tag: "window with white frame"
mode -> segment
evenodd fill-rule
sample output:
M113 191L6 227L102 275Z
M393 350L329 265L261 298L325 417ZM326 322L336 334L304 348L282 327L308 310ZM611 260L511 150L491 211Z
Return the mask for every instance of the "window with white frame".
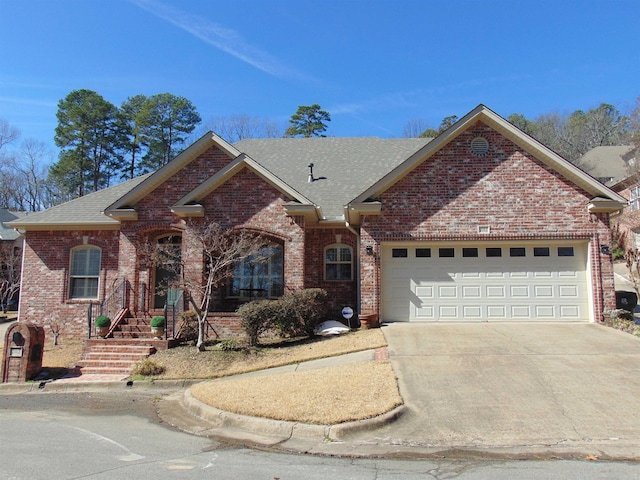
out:
M325 249L325 280L330 281L350 281L353 277L353 259L352 248L346 245L331 245Z
M99 276L101 265L101 249L94 246L83 246L72 249L71 254L70 277L70 293L69 297L75 299L98 299L98 293Z
M630 190L630 194L629 205L631 208L631 210L636 210L640 209L640 185L634 187Z

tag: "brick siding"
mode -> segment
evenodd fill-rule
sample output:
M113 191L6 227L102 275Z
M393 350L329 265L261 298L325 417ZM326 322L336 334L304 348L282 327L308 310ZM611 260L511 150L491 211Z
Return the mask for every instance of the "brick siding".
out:
M534 239L575 239L589 242L591 255L589 260L594 290L594 316L599 322L603 311L615 307L612 264L610 256L600 254L600 244L611 245L611 236L607 215L590 214L587 209L592 196L572 184L500 134L479 121L457 137L380 196L382 207L381 216L365 216L361 230L361 288L363 309L380 312L380 274L379 255L381 242L396 240L451 241L529 240ZM478 156L471 153L469 145L473 137L481 135L489 140L490 148L486 155ZM368 256L364 250L368 244L374 246L378 255ZM478 226L490 226L490 235L478 234Z

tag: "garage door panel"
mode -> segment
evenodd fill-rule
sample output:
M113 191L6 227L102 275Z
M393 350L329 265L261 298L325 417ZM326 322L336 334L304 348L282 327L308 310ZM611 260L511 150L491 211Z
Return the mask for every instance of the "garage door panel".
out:
M483 315L483 309L481 305L465 305L462 307L463 313L463 317L466 319L471 319L478 320L482 319Z
M589 318L586 244L571 244L572 256L559 255L560 246L545 244L535 251L549 252L549 256L534 256L534 243L525 244L525 256L511 256L510 244L505 242L488 243L477 245L478 257L463 257L461 244L451 244L415 242L392 246L382 244L382 291L383 319L436 321L441 320L449 321L458 320L469 321L554 319L585 320ZM498 244L501 256L485 257L485 247L495 249ZM439 248L454 249L454 257L438 257ZM407 257L392 258L392 248L406 249ZM433 256L427 257L416 255L416 248L430 248ZM515 244L515 250L521 250L522 246Z
M428 299L432 299L435 297L434 292L434 287L432 286L416 286L415 291L416 295L420 298Z
M526 278L530 275L528 271L510 271L512 272L507 272L508 277L518 279Z
M458 306L450 305L441 305L439 308L439 316L441 319L452 320L459 320L460 318L458 314Z
M481 298L481 290L482 292L481 286L477 285L472 285L474 286L463 286L462 288L462 292L463 298Z
M551 278L553 275L554 274L550 271L534 271L533 274L535 278Z
M507 319L507 309L506 305L487 305L487 319Z
M577 298L578 296L578 287L575 285L560 285L559 288L559 296L563 298Z
M529 286L525 285L513 285L511 286L510 287L510 297L513 298L529 298L530 294L529 290Z
M454 299L458 298L458 288L454 285L448 285L444 286L438 286L438 297L441 299Z
M481 275L480 272L476 271L471 271L473 272L462 272L462 278L469 279L476 279L480 278Z
M535 308L535 316L540 319L553 319L556 317L556 313L555 309L553 305L536 305Z
M506 288L505 286L499 285L488 285L486 288L486 297L489 298L506 298L506 293L505 295Z
M546 297L553 297L553 286L549 285L535 285L534 287L535 295L537 298Z
M580 310L578 305L562 305L560 308L560 314L562 317L575 319L579 319L580 317Z
M531 307L528 305L511 305L511 317L515 319L531 319L532 315L531 314Z

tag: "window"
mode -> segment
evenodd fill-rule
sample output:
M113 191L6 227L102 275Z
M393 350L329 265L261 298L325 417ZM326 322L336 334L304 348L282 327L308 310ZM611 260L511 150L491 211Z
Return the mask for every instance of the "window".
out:
M574 256L574 248L569 246L564 246L566 247L558 247L557 252L558 252L558 256L561 257Z
M547 256L547 258L550 254L550 250L549 247L534 247L534 256L540 257L543 256Z
M454 249L455 248L439 248L439 257L444 258L452 258L455 256Z
M284 291L283 272L283 248L279 245L265 245L261 251L260 256L264 256L268 259L263 262L252 262L250 259L236 264L233 269L233 276L230 289L230 296L250 299L254 298L275 297L282 296Z
M640 207L640 185L631 189L630 192L629 206L631 207L631 210L638 210Z
M490 258L497 257L501 257L502 255L502 249L499 247L487 247L486 250L486 257Z
M466 258L473 257L478 257L478 249L476 248L463 248L463 257L468 257Z
M98 247L92 246L83 246L75 248L71 251L70 280L70 298L79 299L98 299L98 290L99 276L101 265L101 251Z
M431 257L431 249L429 248L416 248L415 254L417 258L427 258Z
M395 258L407 258L408 254L408 252L406 248L393 248L392 251L392 257Z
M352 280L352 260L353 256L351 247L344 245L336 245L325 248L325 280L330 281L348 281Z
M510 256L513 257L525 257L526 255L526 251L524 247L511 247L510 250Z

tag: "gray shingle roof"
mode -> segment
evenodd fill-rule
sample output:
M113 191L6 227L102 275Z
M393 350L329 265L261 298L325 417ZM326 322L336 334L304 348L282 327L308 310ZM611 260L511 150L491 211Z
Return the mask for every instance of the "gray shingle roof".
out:
M355 138L331 137L329 138L294 138L246 139L234 144L235 148L249 156L284 182L319 206L327 220L342 218L344 211L344 206L428 143L431 139L423 138L383 139L376 137L359 137ZM316 181L309 183L309 164L314 163L313 173Z
M75 199L40 212L31 213L10 223L11 226L22 227L36 227L40 225L94 225L98 224L107 226L111 224L115 226L120 225L118 221L107 216L102 213L111 204L145 180L150 175L145 175L122 183Z
M14 228L5 225L5 223L14 220L24 217L26 214L26 212L15 211L11 211L5 208L0 208L0 240L5 240L12 241L17 239L20 235L16 232Z
M606 185L610 186L629 176L630 172L627 164L622 157L631 151L635 147L629 146L598 146L589 151L576 162L578 166L593 177L599 180Z

